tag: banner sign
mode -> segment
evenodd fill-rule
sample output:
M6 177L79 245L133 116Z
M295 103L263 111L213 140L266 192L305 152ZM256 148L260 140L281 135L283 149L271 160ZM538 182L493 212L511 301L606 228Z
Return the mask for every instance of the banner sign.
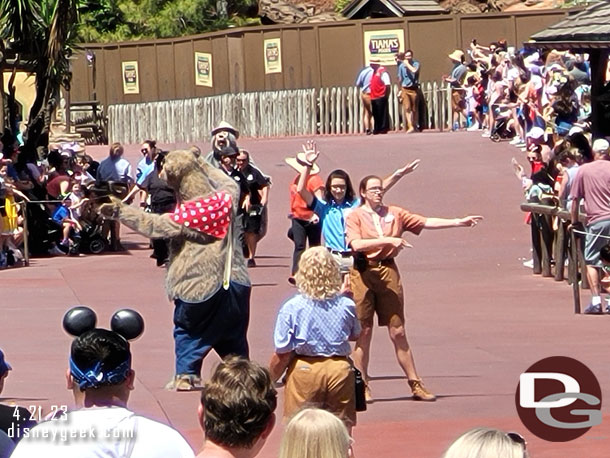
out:
M195 84L198 86L202 86L213 87L212 60L212 55L208 53L195 52Z
M278 38L274 39L270 39L264 40L264 50L265 74L277 73L282 73L281 48L281 40Z
M405 48L404 34L404 30L400 29L389 30L369 31L364 32L364 40L365 64L369 65L371 57L375 57L379 59L381 65L396 65L395 56L398 52L403 52Z
M124 94L139 94L139 84L138 65L138 61L123 61L122 64L123 84L123 88Z

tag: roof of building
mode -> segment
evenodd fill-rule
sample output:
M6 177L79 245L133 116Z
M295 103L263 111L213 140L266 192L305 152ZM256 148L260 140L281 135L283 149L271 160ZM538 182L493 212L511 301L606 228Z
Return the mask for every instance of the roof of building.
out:
M604 1L597 2L583 10L533 35L530 39L537 45L546 45L547 47L564 48L579 46L595 48L602 47L607 47L610 42L610 3Z
M415 14L428 14L443 13L447 11L440 6L436 0L354 0L346 6L342 12L345 17L350 18L356 17L359 11L363 9L366 5L372 2L377 2L381 4L397 17L407 16Z

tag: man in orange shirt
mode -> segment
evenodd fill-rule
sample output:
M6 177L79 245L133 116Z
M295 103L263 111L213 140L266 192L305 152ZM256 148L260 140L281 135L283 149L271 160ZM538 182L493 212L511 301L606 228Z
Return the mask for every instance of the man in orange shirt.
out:
M316 214L310 209L297 190L298 182L302 171L307 165L312 167L306 183L306 189L316 196L319 200L323 198L324 188L324 183L319 176L319 167L315 164L308 163L306 158L305 153L299 153L294 157L285 158L285 162L296 170L298 174L293 180L290 186L290 217L292 221L291 228L288 233L288 237L294 242L293 260L291 274L288 280L291 284L295 285L294 275L298 269L298 265L301 255L306 250L306 243L309 242L309 247L321 245L321 226L320 221Z
M362 331L352 354L355 366L364 374L365 382L369 380L368 367L374 315L377 314L379 326L387 326L390 337L394 345L399 364L407 377L415 400L434 401L437 397L426 389L416 371L413 355L408 343L404 323L404 304L403 293L399 272L394 259L403 248L412 246L401 237L405 230L417 235L424 229L442 229L456 227L474 227L483 216L468 216L456 219L430 218L411 213L403 208L383 205L383 190L381 178L372 175L364 178L360 183L359 189L362 203L360 207L350 213L347 218L346 240L353 250L359 253L350 272L350 281L358 317L361 323ZM367 398L372 398L367 384Z

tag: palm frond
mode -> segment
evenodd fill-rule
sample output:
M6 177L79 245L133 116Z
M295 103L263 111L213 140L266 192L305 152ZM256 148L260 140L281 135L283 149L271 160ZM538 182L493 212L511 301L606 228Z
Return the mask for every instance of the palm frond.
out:
M2 25L0 31L0 37L11 42L11 46L18 52L27 52L35 46L35 42L41 35L44 23L40 13L40 2L35 0L0 0L0 20Z

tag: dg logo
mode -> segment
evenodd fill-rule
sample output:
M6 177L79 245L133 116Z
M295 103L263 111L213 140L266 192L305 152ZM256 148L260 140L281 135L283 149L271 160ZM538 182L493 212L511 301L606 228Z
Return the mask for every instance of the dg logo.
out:
M530 432L542 439L555 442L564 442L573 440L583 435L592 427L602 423L602 399L600 385L592 371L582 363L569 357L555 356L538 361L521 374L515 397L517 411L521 420Z

